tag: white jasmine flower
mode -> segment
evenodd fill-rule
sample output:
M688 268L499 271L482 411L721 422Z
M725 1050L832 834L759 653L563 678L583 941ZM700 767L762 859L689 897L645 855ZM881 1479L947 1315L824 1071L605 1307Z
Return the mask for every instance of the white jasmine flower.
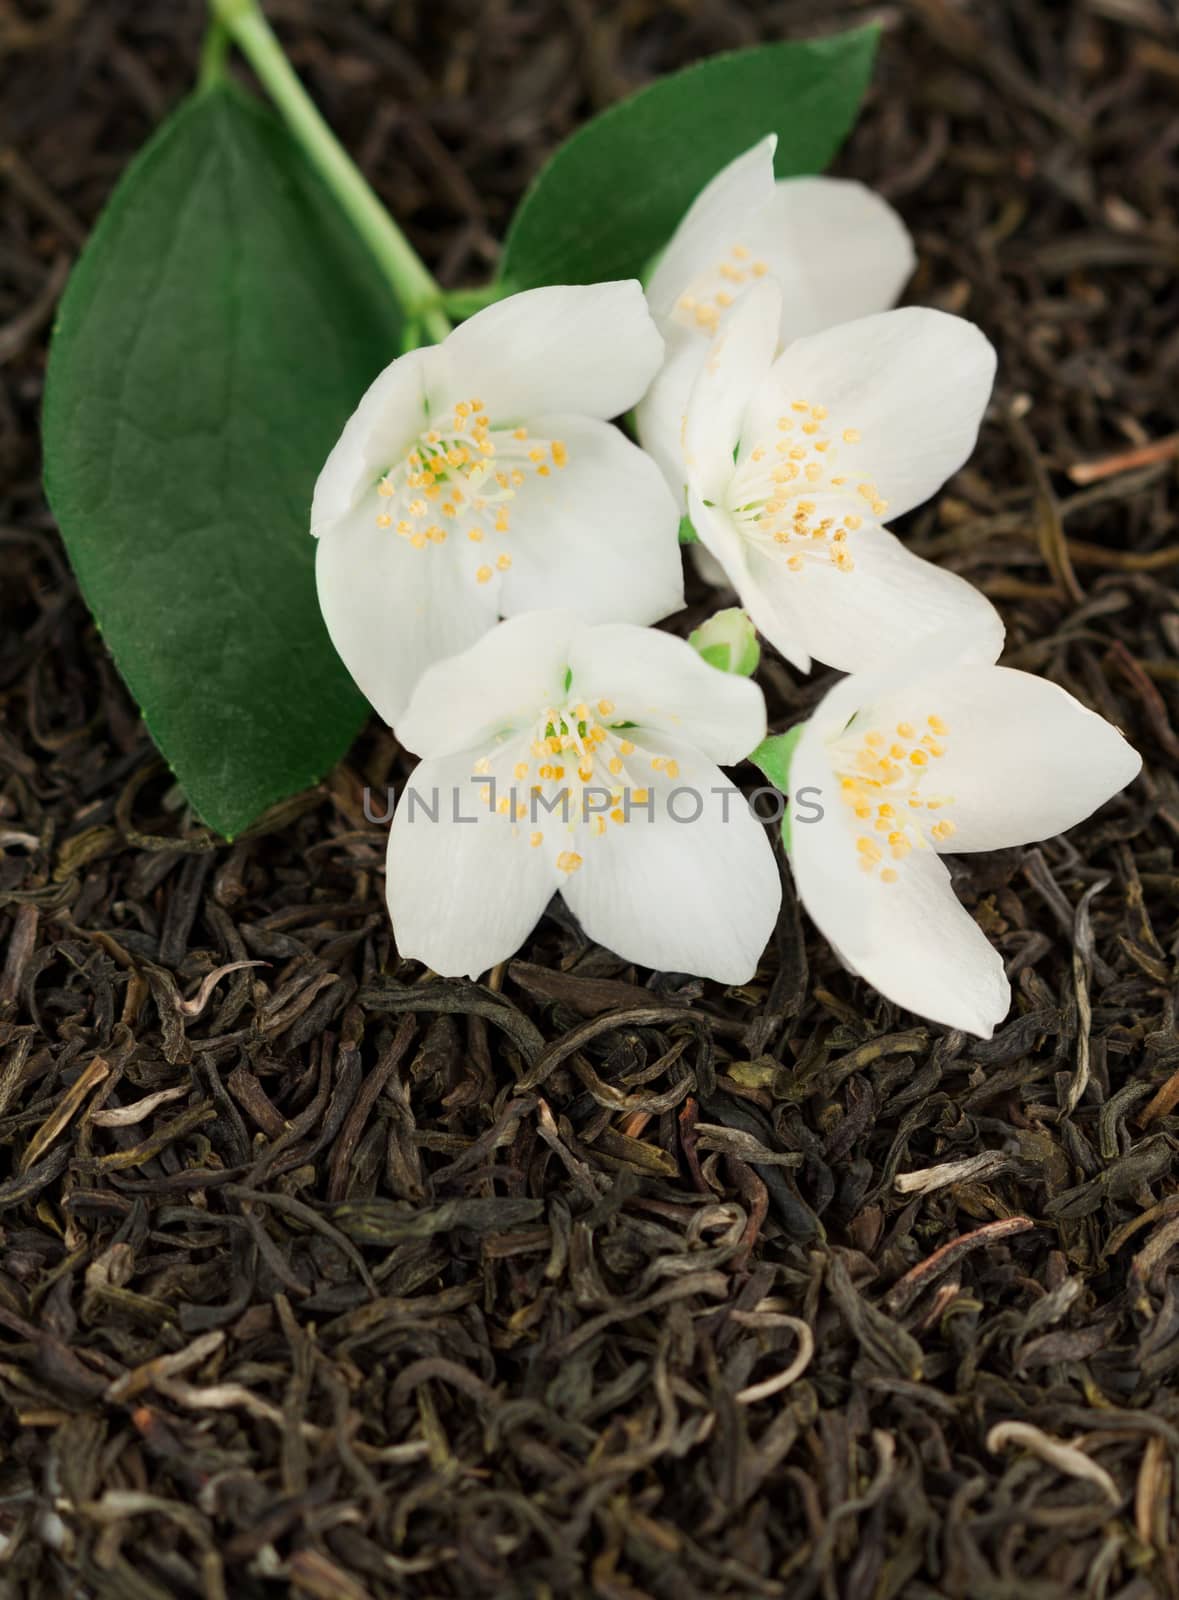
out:
M767 284L751 287L718 336L691 393L685 435L690 515L698 537L721 565L758 629L800 670L809 670L812 657L843 670L859 671L923 633L949 624L987 626L995 614L988 600L962 579L914 556L882 523L927 499L965 461L974 444L995 371L995 352L977 327L936 310L910 308L884 312L796 340L777 359L778 293Z
M668 348L663 368L635 412L639 440L661 465L682 505L685 479L682 460L682 432L689 394L712 340L746 290L755 283L772 280L781 292L778 344L893 306L916 261L912 241L899 216L882 198L856 181L816 177L774 179L773 159L777 135L770 135L723 169L697 197L660 258L647 286L647 300Z
M397 805L389 840L387 894L398 949L445 975L477 974L515 952L559 890L589 937L636 963L739 983L750 979L777 917L781 887L765 829L717 765L739 762L765 735L765 700L753 681L717 671L680 638L626 624L586 626L568 611L533 612L502 623L467 651L426 670L399 725L402 740L422 757Z
M954 630L927 638L879 669L844 679L823 699L798 740L789 770L790 792L818 789L824 815L791 827L790 860L803 904L846 965L898 1005L938 1021L988 1038L1009 1009L1010 992L1001 957L957 899L941 854L1018 846L1055 835L1080 821L1134 779L1142 760L1111 725L1048 680L994 665L1000 645L996 635Z
M316 573L320 605L334 645L363 692L387 721L396 723L420 674L431 662L468 647L502 615L560 603L590 620L655 621L683 605L675 503L653 462L606 420L633 406L659 366L663 349L637 281L534 289L499 302L466 321L439 346L413 351L389 365L368 389L319 475L312 511L312 532L318 539Z

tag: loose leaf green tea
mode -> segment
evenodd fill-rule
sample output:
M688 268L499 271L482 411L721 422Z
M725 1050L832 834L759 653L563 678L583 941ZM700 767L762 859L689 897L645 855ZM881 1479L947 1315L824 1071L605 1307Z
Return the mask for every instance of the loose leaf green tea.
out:
M6 167L0 319L5 480L0 560L0 1146L0 1402L5 1417L0 1589L15 1596L535 1600L535 1596L739 1600L1173 1600L1179 1595L1177 1354L1179 1069L1174 1010L1179 901L1173 780L1179 724L1172 495L1179 392L1174 382L1173 84L1156 5L1092 5L1066 30L1056 0L991 7L912 6L881 40L884 73L846 170L894 192L926 247L915 298L958 306L1003 334L1004 393L1028 396L1025 418L991 417L961 490L973 509L967 544L931 543L1000 602L1020 661L1091 697L1147 755L1146 780L1064 841L957 855L951 885L1011 970L1016 1004L989 1040L920 1018L874 990L801 915L796 867L818 834L810 737L789 754L779 733L755 755L793 794L794 850L778 925L749 982L731 986L647 966L597 945L559 904L481 984L392 959L381 872L389 797L299 796L283 824L224 847L137 778L154 758L81 605L35 486L47 295L74 240L70 209L90 207L130 158L149 92L179 101L194 67L194 7L9 7L67 21L6 43L3 96L21 151ZM439 133L379 168L397 217L457 274L503 219L515 182L619 84L816 16L810 0L689 7L541 0L510 12L417 6L384 6L273 5L286 42L371 159L382 153L380 109ZM770 657L759 671L770 729L828 728L856 762L859 729L819 709L832 675L802 678ZM937 776L980 719L946 711L939 685L914 708L949 729L925 771L967 820L967 775ZM382 793L420 785L411 751L378 737L348 761ZM1084 230L1045 178L1067 173L1070 192L1121 198L1127 207ZM481 904L457 868L436 885L491 918L514 887ZM963 252L986 218L1018 222L995 230L978 275ZM1042 541L1045 503L1088 481ZM1023 778L979 766L992 805ZM697 586L679 634L722 602ZM843 812L834 765L817 802ZM651 837L639 819L601 849ZM652 908L677 904L640 878Z
M308 511L315 474L363 388L399 348L399 314L367 253L287 133L271 116L232 88L220 86L184 102L127 172L69 282L53 346L45 409L46 485L84 594L156 741L201 817L222 833L235 835L269 804L315 780L338 759L365 718L365 706L332 648L317 609Z
M563 145L541 171L516 214L505 245L501 276L514 290L555 282L579 283L641 275L703 186L725 165L771 131L779 136L774 168L779 177L821 172L850 128L869 79L877 40L875 27L818 40L775 44L719 55L659 80L590 122Z

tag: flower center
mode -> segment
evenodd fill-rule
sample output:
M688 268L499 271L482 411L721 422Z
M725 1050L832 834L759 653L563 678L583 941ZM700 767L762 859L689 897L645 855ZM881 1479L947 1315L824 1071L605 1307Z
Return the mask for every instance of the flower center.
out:
M592 706L585 701L545 710L529 733L525 760L518 735L505 734L495 748L474 762L473 775L488 782L487 801L491 813L512 823L514 834L536 850L546 846L556 851L556 865L568 875L583 865L582 855L568 846L572 834L580 842L601 837L613 826L626 826L637 807L651 815L651 790L641 781L644 766L673 780L680 775L676 760L646 753L627 737L628 723L611 721L616 706L605 698ZM508 745L517 759L508 765Z
M689 290L679 297L671 318L682 326L699 329L711 335L717 331L723 313L734 304L737 293L751 282L766 275L769 270L768 262L752 258L751 250L738 242L732 246L727 256L694 279Z
M413 449L383 475L376 486L381 505L375 521L418 550L445 543L452 536L464 537L472 547L475 581L485 583L511 567L511 556L506 550L488 551L487 542L510 532L510 503L531 474L544 479L567 464L568 452L562 441L531 438L526 428L493 428L480 400L458 401L450 417L420 435Z
M861 869L891 884L899 878L895 863L901 863L913 850L930 848L930 839L941 843L953 836L956 827L949 819L935 815L953 803L953 796L931 791L931 773L946 751L947 724L931 713L922 727L908 721L898 722L890 733L876 729L844 737L832 748L833 766L840 783L841 797L863 827L854 842Z
M888 509L875 484L842 467L840 446L854 447L862 437L855 428L843 428L838 445L824 425L828 416L827 407L796 399L777 420L773 436L759 439L730 482L726 507L747 541L781 553L789 570L800 571L809 563L822 562L848 573L854 570L849 538L862 526L865 508L877 519Z

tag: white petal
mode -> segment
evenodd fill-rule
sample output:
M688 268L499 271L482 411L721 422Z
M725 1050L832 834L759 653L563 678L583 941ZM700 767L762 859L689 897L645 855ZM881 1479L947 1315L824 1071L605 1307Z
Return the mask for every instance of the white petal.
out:
M792 824L790 860L800 897L813 920L846 964L893 1002L927 1018L989 1038L1011 1003L1002 959L955 896L945 864L932 850L914 850L896 865L897 881L889 883L861 868L856 843L859 825L842 799L820 734L811 722L799 742L791 767L792 793L815 788L825 811L820 819Z
M927 499L970 456L993 383L996 353L980 330L963 319L925 308L903 308L860 319L793 342L779 359L758 394L742 433L742 455L754 444L776 440L778 420L797 402L827 408L823 431L832 442L823 464L827 476L846 475L852 485L875 485L891 519Z
M751 680L722 672L708 665L685 641L669 634L624 624L607 624L583 632L575 641L570 656L572 675L569 694L591 703L611 702L610 722L633 722L641 730L665 733L694 746L711 760L728 765L744 759L765 736L766 719L763 692Z
M698 493L689 491L688 513L700 547L710 556L720 569L722 576L713 581L725 581L739 591L742 584L748 582L748 568L746 546L729 515L721 506L705 503Z
M639 442L660 467L682 513L685 503L686 466L684 459L684 441L688 404L692 388L707 356L708 340L672 327L668 334L667 353L663 366L634 412L636 431Z
M756 624L769 641L788 656L800 647L816 660L847 672L858 672L910 647L915 640L949 627L972 631L990 628L1002 639L1002 620L985 596L962 578L914 555L890 532L868 522L849 536L845 546L854 564L851 571L842 571L824 557L807 557L801 570L791 571L786 560L801 542L749 549L747 556L750 579L757 597Z
M378 528L375 520L381 503L372 491L349 515L328 526L316 545L316 582L320 607L333 645L362 692L388 724L397 724L419 677L431 663L466 648L495 623L497 612L495 585L477 586L470 571L459 564L450 544L417 550L389 529Z
M684 452L689 484L706 500L719 500L734 471L734 455L747 409L769 374L776 353L782 300L777 285L766 278L749 289L732 310L709 347L706 359L696 378L689 399L684 440Z
M530 848L527 828L488 810L485 785L472 782L471 756L460 754L419 763L397 806L391 828L387 859L387 899L398 949L403 957L419 960L444 976L474 976L513 954L534 927L557 886L558 873L551 852ZM517 752L505 745L502 764L510 765Z
M970 664L992 666L1003 648L1004 628L1001 619L994 610L977 613L966 627L955 626L919 637L907 650L879 661L871 670L863 670L836 683L814 710L812 722L825 741L837 736L857 714L868 718L871 708L918 683L937 683L959 666Z
M986 665L961 665L917 680L872 703L870 718L885 728L908 720L920 727L931 713L949 730L936 741L946 754L930 763L922 784L947 800L939 812L955 829L942 846L950 852L1006 848L1052 837L1081 821L1132 781L1141 768L1141 757L1106 720L1086 708L1056 684L1024 672Z
M650 624L683 606L683 571L678 539L679 516L672 496L656 464L613 425L590 418L564 415L529 419L529 435L562 441L567 446L567 464L544 478L530 474L510 505L510 529L501 542L512 563L503 580L500 606L505 615L558 605L569 608L588 621L621 620Z
M733 588L723 567L707 547L698 539L687 546L688 554L697 574L704 582L717 587L727 589Z
M571 653L585 628L570 611L537 611L500 623L470 648L437 663L424 673L396 730L403 745L420 755L434 757L484 747L503 732L530 727L547 707L563 703Z
M383 370L365 392L322 469L315 487L311 515L311 533L319 537L332 522L348 514L372 487L383 472L406 455L427 423L426 386L433 351L419 350L400 357Z
M677 301L698 275L709 272L717 262L727 256L733 244L740 245L750 222L774 197L773 158L778 137L771 134L723 168L697 196L663 253L647 285L647 297L657 318L670 316Z
M778 181L772 197L750 231L749 244L781 284L783 295L781 343L888 309L895 303L916 262L911 237L897 213L884 199L859 182L821 177L796 177Z
M609 823L604 835L587 837L579 847L583 863L563 884L563 894L588 936L625 959L653 969L686 972L732 984L749 981L775 924L780 903L780 880L766 831L719 769L689 746L665 739L647 741L643 748L673 757L680 765L677 779L655 781L649 790L654 816L635 806L626 824Z
M693 526L704 549L717 563L759 632L800 672L809 672L812 662L804 642L802 620L793 613L789 585L771 597L753 575L749 547L737 531L731 518L722 507L706 505L696 493L689 493L689 511Z
M449 411L459 401L480 398L495 427L547 412L571 412L604 420L623 414L640 399L662 363L663 346L637 279L584 286L543 287L513 295L481 311L450 334L439 350L444 370L438 382L430 382L430 406L435 417Z
M757 630L800 672L811 671L811 659L803 641L803 622L793 614L789 585L773 597L753 577L749 547L726 510L719 506L706 506L699 495L689 490L687 510L700 545L690 548L711 560L721 575L713 579L702 563L696 563L703 578L733 587Z

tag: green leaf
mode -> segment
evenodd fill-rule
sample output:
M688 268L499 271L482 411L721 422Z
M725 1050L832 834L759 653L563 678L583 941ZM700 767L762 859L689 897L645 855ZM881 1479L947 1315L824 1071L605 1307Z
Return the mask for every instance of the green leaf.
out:
M769 736L746 758L759 768L770 783L784 795L789 795L790 769L795 749L807 724L803 722L792 727L782 734ZM791 820L789 807L783 811L780 826L783 843L788 853L791 847Z
M782 793L789 794L789 773L794 751L807 724L803 722L792 727L782 734L769 736L746 758L760 769L770 783Z
M313 480L370 378L399 350L401 321L373 262L286 132L268 113L230 86L216 86L185 102L123 176L69 282L52 346L44 418L47 491L84 594L156 742L203 820L232 837L270 804L318 779L344 752L367 715L363 701L334 653L318 612L308 517Z
M501 274L513 289L641 276L647 263L662 249L697 193L724 166L771 131L780 135L774 167L779 177L819 172L826 166L850 128L869 80L878 32L870 27L815 41L772 44L713 57L656 82L595 118L562 146L539 174L516 214L505 245Z

